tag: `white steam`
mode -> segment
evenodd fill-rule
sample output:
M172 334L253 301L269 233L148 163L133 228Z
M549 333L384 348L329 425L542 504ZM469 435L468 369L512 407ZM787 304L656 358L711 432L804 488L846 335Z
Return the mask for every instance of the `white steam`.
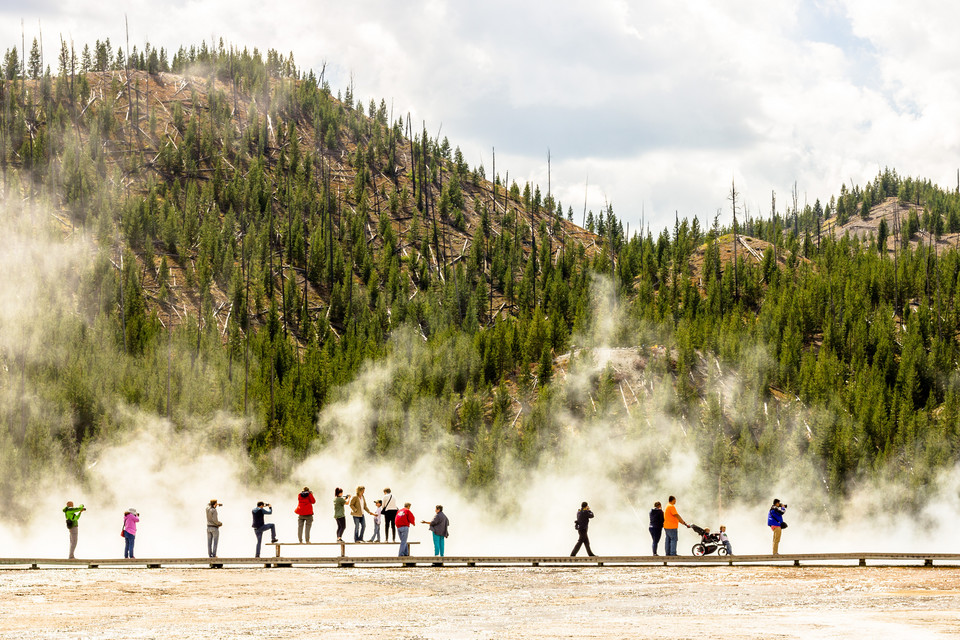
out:
M637 328L630 329L634 347L620 349L628 323L609 283L595 279L595 325L588 335L575 337L578 346L552 384L565 388L578 406L551 404L561 428L546 451L532 467L512 458L500 460L497 486L482 493L466 490L452 464L453 437L430 415L404 414L387 395L392 378L413 360L412 350L426 348L420 341L397 335L392 357L367 365L354 382L339 390L317 418L326 445L295 466L283 482L259 481L242 447L249 421L229 414L190 420L180 429L158 416L118 405L110 410L119 435L87 448L85 476L79 480L63 465L53 467L19 490L31 511L0 524L0 536L9 555L56 557L66 555L67 535L61 511L67 499L88 507L80 522L79 557L120 557L123 547L119 532L123 510L134 506L142 516L135 550L138 557L193 557L205 555L205 505L211 498L222 500L220 557L252 556L254 541L249 513L259 499L271 502L280 539L295 540L297 494L304 485L313 489L318 498L312 540L334 540L332 501L335 486L349 493L364 484L369 507L389 486L400 503L410 501L418 522L411 539L422 542L414 553L432 553L428 529L419 520L431 518L435 504L442 504L452 524L447 555L568 555L577 537L572 524L581 500L589 501L596 515L590 530L594 553L609 555L649 554L648 513L654 501L677 495L679 512L687 521L714 528L725 523L737 554L770 552L770 532L765 523L770 499L778 497L790 504L780 552L899 551L949 551L960 511L960 468L943 472L919 518L883 509L886 486L863 487L844 503L832 501L818 471L794 454L790 417L786 408L778 436L783 459L757 487L744 486L742 478L756 476L752 469L730 468L725 478L705 477L695 435L698 426L666 410L674 392L669 374L647 365L670 355ZM7 368L19 351L52 353L43 336L32 329L51 303L72 306L78 270L90 260L91 245L74 235L64 240L35 232L36 218L8 215L2 226L6 249L0 256L0 348ZM773 410L744 389L751 372L725 372L717 365L706 394L715 394L732 420L746 421ZM371 455L375 426L385 418L397 421L402 443L393 455ZM610 389L621 406L616 412L594 411L596 380L612 371L621 380ZM732 483L743 498L721 504L718 497L723 482ZM697 537L682 530L678 549L685 555ZM7 387L2 401L18 402L17 390ZM761 367L766 356L759 347L751 359ZM386 546L351 552L384 555ZM347 540L353 531L348 517Z

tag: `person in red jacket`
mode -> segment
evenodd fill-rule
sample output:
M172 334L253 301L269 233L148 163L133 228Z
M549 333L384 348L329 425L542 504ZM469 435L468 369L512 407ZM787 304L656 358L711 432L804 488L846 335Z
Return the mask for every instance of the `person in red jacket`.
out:
M314 514L312 505L316 502L315 497L308 487L304 487L298 496L298 505L294 512L298 515L298 542L304 543L304 534L305 532L306 543L310 543L310 533Z
M408 536L409 526L415 526L416 522L415 517L410 510L411 503L407 502L402 509L398 511L395 521L396 526L400 539L400 544L398 556L409 556Z

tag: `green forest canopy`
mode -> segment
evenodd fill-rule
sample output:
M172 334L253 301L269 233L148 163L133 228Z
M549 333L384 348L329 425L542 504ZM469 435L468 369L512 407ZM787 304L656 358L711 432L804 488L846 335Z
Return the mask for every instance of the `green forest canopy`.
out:
M400 335L416 343L384 391L367 445L374 456L400 453L425 426L451 436L450 461L467 485L480 489L498 480L498 464L506 455L532 464L561 438L563 416L640 428L643 412L630 412L610 368L593 377L588 395L566 387L555 375L559 355L592 345L597 315L592 292L598 276L611 283L621 312L608 342L650 356L649 344L665 345L648 367L670 390L670 399L654 409L694 426L701 464L712 477L769 472L787 455L801 457L819 469L831 495L841 495L863 478L893 477L911 494L958 458L958 353L960 253L945 237L960 232L960 195L886 169L864 185L844 187L827 203L771 211L731 227L678 218L673 229L627 233L611 207L585 218L585 231L553 196L468 164L459 149L390 111L384 100L362 103L349 89L334 96L324 75L298 69L291 55L203 44L168 55L147 45L126 55L106 41L76 52L63 42L53 75L33 47L26 61L10 47L0 68L0 167L9 216L45 207L57 212L61 233L80 228L96 239L98 254L81 274L76 308L46 308L34 330L48 337L45 357L12 347L1 352L3 388L27 390L37 402L3 402L3 451L20 479L60 460L81 475L86 446L125 427L113 411L119 402L169 416L176 424L222 411L248 416L253 427L242 443L262 471L278 472L269 453L278 446L300 457L326 442L316 416L368 362L389 359ZM731 411L711 391L705 362L739 373L749 411ZM897 214L866 238L844 234L842 226L893 198ZM762 241L763 253L727 255L738 234ZM723 490L734 496L748 485L730 481ZM778 406L775 418L755 407L768 402Z

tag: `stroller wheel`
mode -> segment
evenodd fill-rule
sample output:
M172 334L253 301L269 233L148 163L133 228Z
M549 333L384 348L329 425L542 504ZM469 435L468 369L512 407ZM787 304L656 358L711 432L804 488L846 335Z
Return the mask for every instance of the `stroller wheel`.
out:
M692 547L692 556L703 556L705 553L705 548L703 544L698 543Z
M725 556L728 554L727 550L725 546L719 546L717 550L717 554L720 556Z

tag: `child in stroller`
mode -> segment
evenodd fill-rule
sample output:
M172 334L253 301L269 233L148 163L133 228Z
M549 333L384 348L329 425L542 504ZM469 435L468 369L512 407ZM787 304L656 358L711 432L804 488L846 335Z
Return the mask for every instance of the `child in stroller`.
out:
M701 541L692 547L692 555L697 556L701 556L710 554L716 551L719 556L727 555L727 549L721 540L719 534L712 534L709 528L702 528L693 523L690 528L694 530L697 534L701 536Z

